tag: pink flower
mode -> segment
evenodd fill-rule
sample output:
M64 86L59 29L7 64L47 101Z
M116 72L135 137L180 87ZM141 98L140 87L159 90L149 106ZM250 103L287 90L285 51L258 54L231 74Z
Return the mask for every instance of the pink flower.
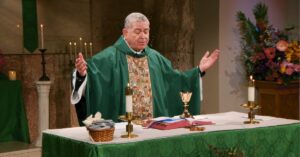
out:
M276 47L278 50L283 52L287 50L285 49L287 49L289 44L288 43L288 42L284 40L281 40L277 42Z
M295 64L294 67L295 72L300 72L300 65L299 64Z
M284 61L280 66L281 73L284 73L288 75L292 75L294 71L296 71L293 63L291 63Z
M268 59L271 60L275 58L275 48L271 47L267 48L264 48L264 52Z
M289 65L286 69L286 74L288 75L292 75L294 71L294 68L290 66Z

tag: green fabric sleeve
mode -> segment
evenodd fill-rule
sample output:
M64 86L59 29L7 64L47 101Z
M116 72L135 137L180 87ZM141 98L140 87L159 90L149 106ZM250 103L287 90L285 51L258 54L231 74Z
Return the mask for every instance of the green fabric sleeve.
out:
M124 88L128 81L128 75L127 64L125 56L120 53L117 53L115 47L109 47L102 52L98 54L88 61L88 76L86 96L87 96L87 110L88 114L93 114L100 110L104 119L111 119L117 122L119 115L124 114L125 108L125 97Z
M186 92L187 91L192 92L192 95L189 108L190 113L195 114L200 114L200 99L199 76L199 72L198 68L194 68L185 72L181 72L177 70L172 68L171 62L154 50L149 50L153 52L149 53L148 54L150 66L150 74L152 86L154 101L155 108L154 113L155 116L172 116L181 114L183 111L183 104L179 93L182 91Z

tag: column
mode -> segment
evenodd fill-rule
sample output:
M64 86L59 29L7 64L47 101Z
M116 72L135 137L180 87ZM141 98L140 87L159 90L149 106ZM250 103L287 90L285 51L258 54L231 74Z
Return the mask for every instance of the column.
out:
M40 147L42 144L42 131L48 129L49 127L49 96L51 81L37 81L36 84L38 95L39 118L38 121L38 137L36 141L35 145Z

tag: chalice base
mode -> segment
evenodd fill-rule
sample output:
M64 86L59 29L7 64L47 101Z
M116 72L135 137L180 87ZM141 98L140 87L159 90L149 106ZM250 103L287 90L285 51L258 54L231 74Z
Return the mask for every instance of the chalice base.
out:
M139 136L135 134L127 134L125 135L121 135L121 138L134 138Z
M183 118L181 119L186 118L194 118L193 115L192 115L188 112L184 112L181 116L180 114L180 118Z

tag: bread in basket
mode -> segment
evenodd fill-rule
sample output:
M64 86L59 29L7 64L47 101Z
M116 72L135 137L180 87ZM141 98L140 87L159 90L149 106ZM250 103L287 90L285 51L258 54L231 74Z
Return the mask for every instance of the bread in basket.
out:
M90 116L84 121L82 122L85 124L90 136L92 141L97 142L104 142L113 140L114 130L115 130L114 123L112 120L105 120L101 119L101 113L97 112L95 116L94 117Z

